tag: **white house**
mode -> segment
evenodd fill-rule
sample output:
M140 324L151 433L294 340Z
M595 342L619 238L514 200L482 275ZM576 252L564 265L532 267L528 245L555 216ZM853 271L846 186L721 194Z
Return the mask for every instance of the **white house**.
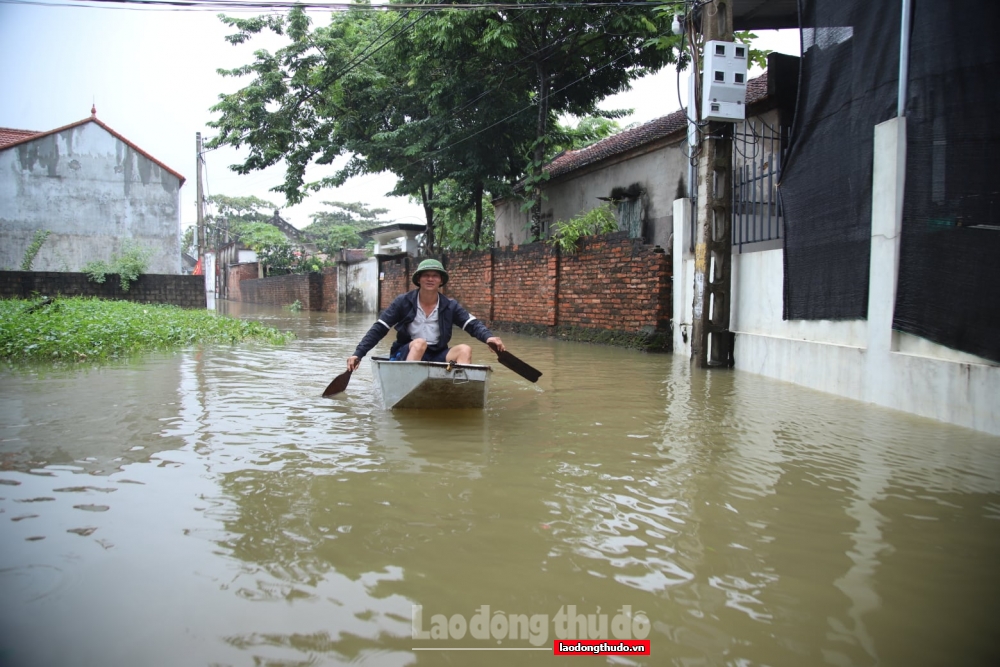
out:
M80 271L86 263L100 259L109 260L128 239L152 251L148 273L181 274L180 229L180 188L186 179L96 118L95 108L89 118L46 132L0 129L0 269L18 270L38 230L50 232L32 264L33 271Z

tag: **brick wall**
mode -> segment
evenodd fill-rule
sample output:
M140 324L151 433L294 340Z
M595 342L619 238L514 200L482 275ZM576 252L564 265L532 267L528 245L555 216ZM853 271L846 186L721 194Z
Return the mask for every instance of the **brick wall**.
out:
M303 310L321 309L322 300L322 285L324 277L320 274L293 274L241 281L239 286L241 301L253 303L282 306L291 304L298 300L302 305Z
M497 323L514 324L529 324L550 327L556 325L556 299L560 281L558 273L559 257L552 248L542 242L527 245L493 249L493 321Z
M450 254L441 258L451 278L443 293L459 301L473 314L492 328L662 350L669 347L672 279L669 258L659 247L647 245L622 233L582 239L576 253L566 255L543 243ZM239 281L234 275L230 281L230 299L284 306L299 300L307 310L337 310L337 269L329 269L324 274L294 275ZM419 260L403 257L380 262L379 311L384 310L396 296L412 289L411 277Z
M257 279L259 272L258 263L235 264L227 267L227 280L226 284L228 293L223 297L230 300L239 301L243 300L240 286L242 281L248 280Z
M669 328L671 273L666 254L659 248L650 248L637 239L631 239L624 232L601 238L593 237L582 239L575 254L560 256L558 324L566 326L628 331L652 330Z
M487 322L493 320L493 300L492 296L493 278L493 255L491 251L484 251L453 253L446 256L445 267L449 275L449 282L443 291L448 296L459 301L472 315Z
M410 282L413 270L415 270L417 263L414 259L407 257L382 261L379 270L382 275L379 285L379 311L383 310L388 307L396 296L414 288L414 285Z
M80 296L148 303L169 304L187 308L207 308L207 301L203 276L167 274L147 274L139 276L126 293L121 289L119 276L108 273L105 283L97 283L90 280L88 274L69 272L42 272L0 271L0 298L30 298L35 294L51 296Z
M336 267L325 267L321 275L321 290L319 296L319 301L313 302L314 309L329 312L338 312L338 271Z
M647 245L622 233L582 239L576 253L564 254L543 243L496 248L487 251L452 253L441 258L451 278L443 293L458 300L474 315L496 330L508 330L653 349L669 348L672 289L671 265L668 257L661 248ZM387 307L398 294L413 288L409 278L419 262L390 260L381 265L380 309Z

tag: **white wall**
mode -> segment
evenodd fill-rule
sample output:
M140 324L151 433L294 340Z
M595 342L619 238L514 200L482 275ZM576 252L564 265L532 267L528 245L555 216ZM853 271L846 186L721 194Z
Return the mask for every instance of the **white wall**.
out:
M577 170L564 178L560 177L547 184L544 189L545 199L541 210L555 222L568 219L604 204L598 197L608 197L615 186L624 188L639 182L646 191L645 206L645 224L654 244L667 249L672 227L672 203L676 197L680 179L687 180L687 161L678 142L669 144L655 143L644 151L629 153ZM525 243L528 237L528 214L519 210L520 202L512 198L495 203L496 226L495 239L502 246Z
M180 180L94 122L86 123L0 151L0 269L18 269L37 230L48 230L50 235L37 255L32 267L35 271L78 271L89 261L108 259L121 249L121 241L130 238L153 250L148 273L179 274L181 270L180 245Z
M371 313L378 313L378 260L373 257L359 263L353 264L341 265L338 275L338 302L342 312Z
M856 321L782 321L783 277L782 250L733 255L731 328L736 334L735 360L737 369L765 375L823 391L994 434L1000 434L1000 365L892 330L904 187L906 136L904 119L894 119L876 127L873 184L873 207L868 319ZM688 290L694 262L687 252L677 253L677 239L684 236L683 222L675 214L674 299L675 322L682 324L691 322L691 295ZM691 357L690 343L680 342L679 326L675 326L675 353Z

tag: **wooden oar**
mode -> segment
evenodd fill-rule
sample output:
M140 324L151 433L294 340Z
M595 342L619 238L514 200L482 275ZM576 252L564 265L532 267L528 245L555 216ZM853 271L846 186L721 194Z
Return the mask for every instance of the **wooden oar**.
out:
M332 396L332 395L343 392L347 388L352 372L353 371L348 370L334 378L324 391L322 395L324 397Z
M500 352L491 346L491 347L497 354L499 362L522 377L533 383L537 382L542 373L528 364L507 351Z

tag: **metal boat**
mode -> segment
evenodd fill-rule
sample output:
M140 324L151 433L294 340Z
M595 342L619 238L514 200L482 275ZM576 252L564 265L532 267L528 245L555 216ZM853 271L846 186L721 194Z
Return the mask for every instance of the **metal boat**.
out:
M373 374L386 409L417 408L443 409L448 408L485 408L489 378L493 369L486 365L468 365L442 362L406 361L391 361L386 357L372 357Z

